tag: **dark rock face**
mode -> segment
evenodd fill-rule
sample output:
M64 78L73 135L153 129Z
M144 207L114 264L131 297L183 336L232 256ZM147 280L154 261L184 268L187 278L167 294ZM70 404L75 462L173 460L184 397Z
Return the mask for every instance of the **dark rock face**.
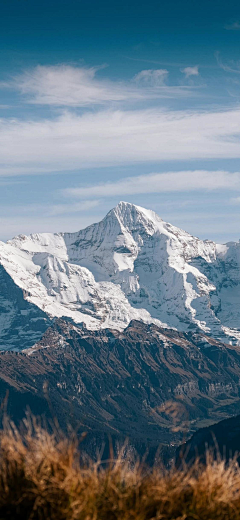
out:
M171 445L181 442L184 435L182 430L188 429L188 433L195 431L201 425L215 422L222 418L240 412L239 386L240 376L240 349L220 343L200 333L183 333L133 321L123 332L108 329L96 331L90 331L62 319L56 321L44 334L41 341L33 347L22 352L0 352L0 397L2 401L9 392L8 403L8 412L13 419L17 421L23 417L27 406L37 415L45 414L47 418L55 416L64 429L69 425L82 431L87 430L94 448L108 435L115 439L124 440L127 436L131 443L136 446L139 452L156 447L160 444Z
M196 458L200 458L203 463L206 459L206 454L209 450L216 459L219 455L227 460L228 460L236 455L240 463L240 415L224 420L205 428L202 428L195 433L193 435L186 443L180 446L177 450L176 460L178 465L181 465L182 460L186 463L192 464Z
M34 342L39 341L46 330L51 324L51 320L46 313L45 313L34 304L29 302L25 299L27 295L15 284L10 276L0 264L0 285L1 289L0 294L0 350L23 349L32 346Z

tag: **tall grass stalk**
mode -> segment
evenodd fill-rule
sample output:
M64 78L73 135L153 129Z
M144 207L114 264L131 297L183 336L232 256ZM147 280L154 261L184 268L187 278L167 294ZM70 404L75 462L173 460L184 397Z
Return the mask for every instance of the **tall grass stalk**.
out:
M4 427L0 433L0 519L49 520L207 520L240 520L240 469L235 459L227 464L222 460L213 461L210 454L204 467L197 460L191 468L165 470L158 467L148 469L139 462L130 460L120 453L118 458L104 465L82 458L79 451L77 438L72 436L66 437L60 433L51 434L33 419L26 422L24 432L20 432L11 422L5 421Z

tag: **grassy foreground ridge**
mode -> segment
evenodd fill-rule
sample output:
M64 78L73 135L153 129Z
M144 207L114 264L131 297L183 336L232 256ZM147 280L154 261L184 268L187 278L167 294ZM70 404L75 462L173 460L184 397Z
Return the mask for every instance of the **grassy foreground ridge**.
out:
M236 461L232 461L227 467L222 460L212 462L210 456L205 468L197 463L190 469L179 470L173 469L168 471L157 468L147 470L143 465L128 460L121 455L104 467L91 461L81 463L76 439L65 437L61 434L50 434L32 420L25 423L25 432L21 434L13 424L6 422L0 434L0 519L63 520L201 520L240 519L240 469Z

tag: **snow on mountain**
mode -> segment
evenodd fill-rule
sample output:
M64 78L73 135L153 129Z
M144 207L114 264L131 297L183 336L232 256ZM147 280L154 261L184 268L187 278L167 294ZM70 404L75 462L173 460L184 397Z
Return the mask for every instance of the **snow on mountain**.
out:
M210 241L203 241L165 222L155 212L121 201L102 221L76 233L19 235L7 243L0 243L0 265L13 286L21 292L23 300L31 306L31 313L42 313L39 321L65 316L79 323L84 322L89 329L107 328L124 329L132 319L170 327L185 331L197 328L215 337L235 342L240 341L240 243L220 245ZM14 294L6 299L0 286L0 346L6 348L4 337L21 310ZM6 320L2 318L1 309L5 309Z

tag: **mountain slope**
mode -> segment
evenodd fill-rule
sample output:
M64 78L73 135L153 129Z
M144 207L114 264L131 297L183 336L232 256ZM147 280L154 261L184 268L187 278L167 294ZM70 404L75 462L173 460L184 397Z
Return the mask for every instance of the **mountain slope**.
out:
M45 333L41 341L31 348L19 353L11 352L0 352L0 402L9 391L8 411L12 418L17 421L23 417L27 405L34 414L55 415L64 429L69 425L92 432L93 437L108 434L124 440L127 436L134 445L143 446L158 447L159 443L167 444L181 442L184 433L175 429L184 423L190 431L194 431L203 424L209 424L240 411L239 391L240 371L240 348L223 344L202 334L184 333L132 321L124 331L110 330L89 331L59 318ZM179 407L179 413L177 417L168 412L169 403L173 402Z
M235 455L240 463L240 415L232 417L228 418L210 426L200 429L192 435L192 437L184 444L178 447L176 454L177 465L181 465L182 458L184 459L184 463L193 463L199 456L202 461L206 460L206 455L209 450L216 459L220 456L227 460L232 459Z
M175 328L181 331L200 330L216 338L237 343L240 339L240 244L236 243L221 245L208 241L203 241L165 222L152 211L127 203L121 202L100 222L76 233L40 234L17 237L5 244L0 242L0 264L18 288L22 291L24 299L42 311L50 319L57 317L68 317L76 323L84 322L89 329L112 327L121 330L127 326L131 319L135 319ZM3 340L1 346L5 347Z

